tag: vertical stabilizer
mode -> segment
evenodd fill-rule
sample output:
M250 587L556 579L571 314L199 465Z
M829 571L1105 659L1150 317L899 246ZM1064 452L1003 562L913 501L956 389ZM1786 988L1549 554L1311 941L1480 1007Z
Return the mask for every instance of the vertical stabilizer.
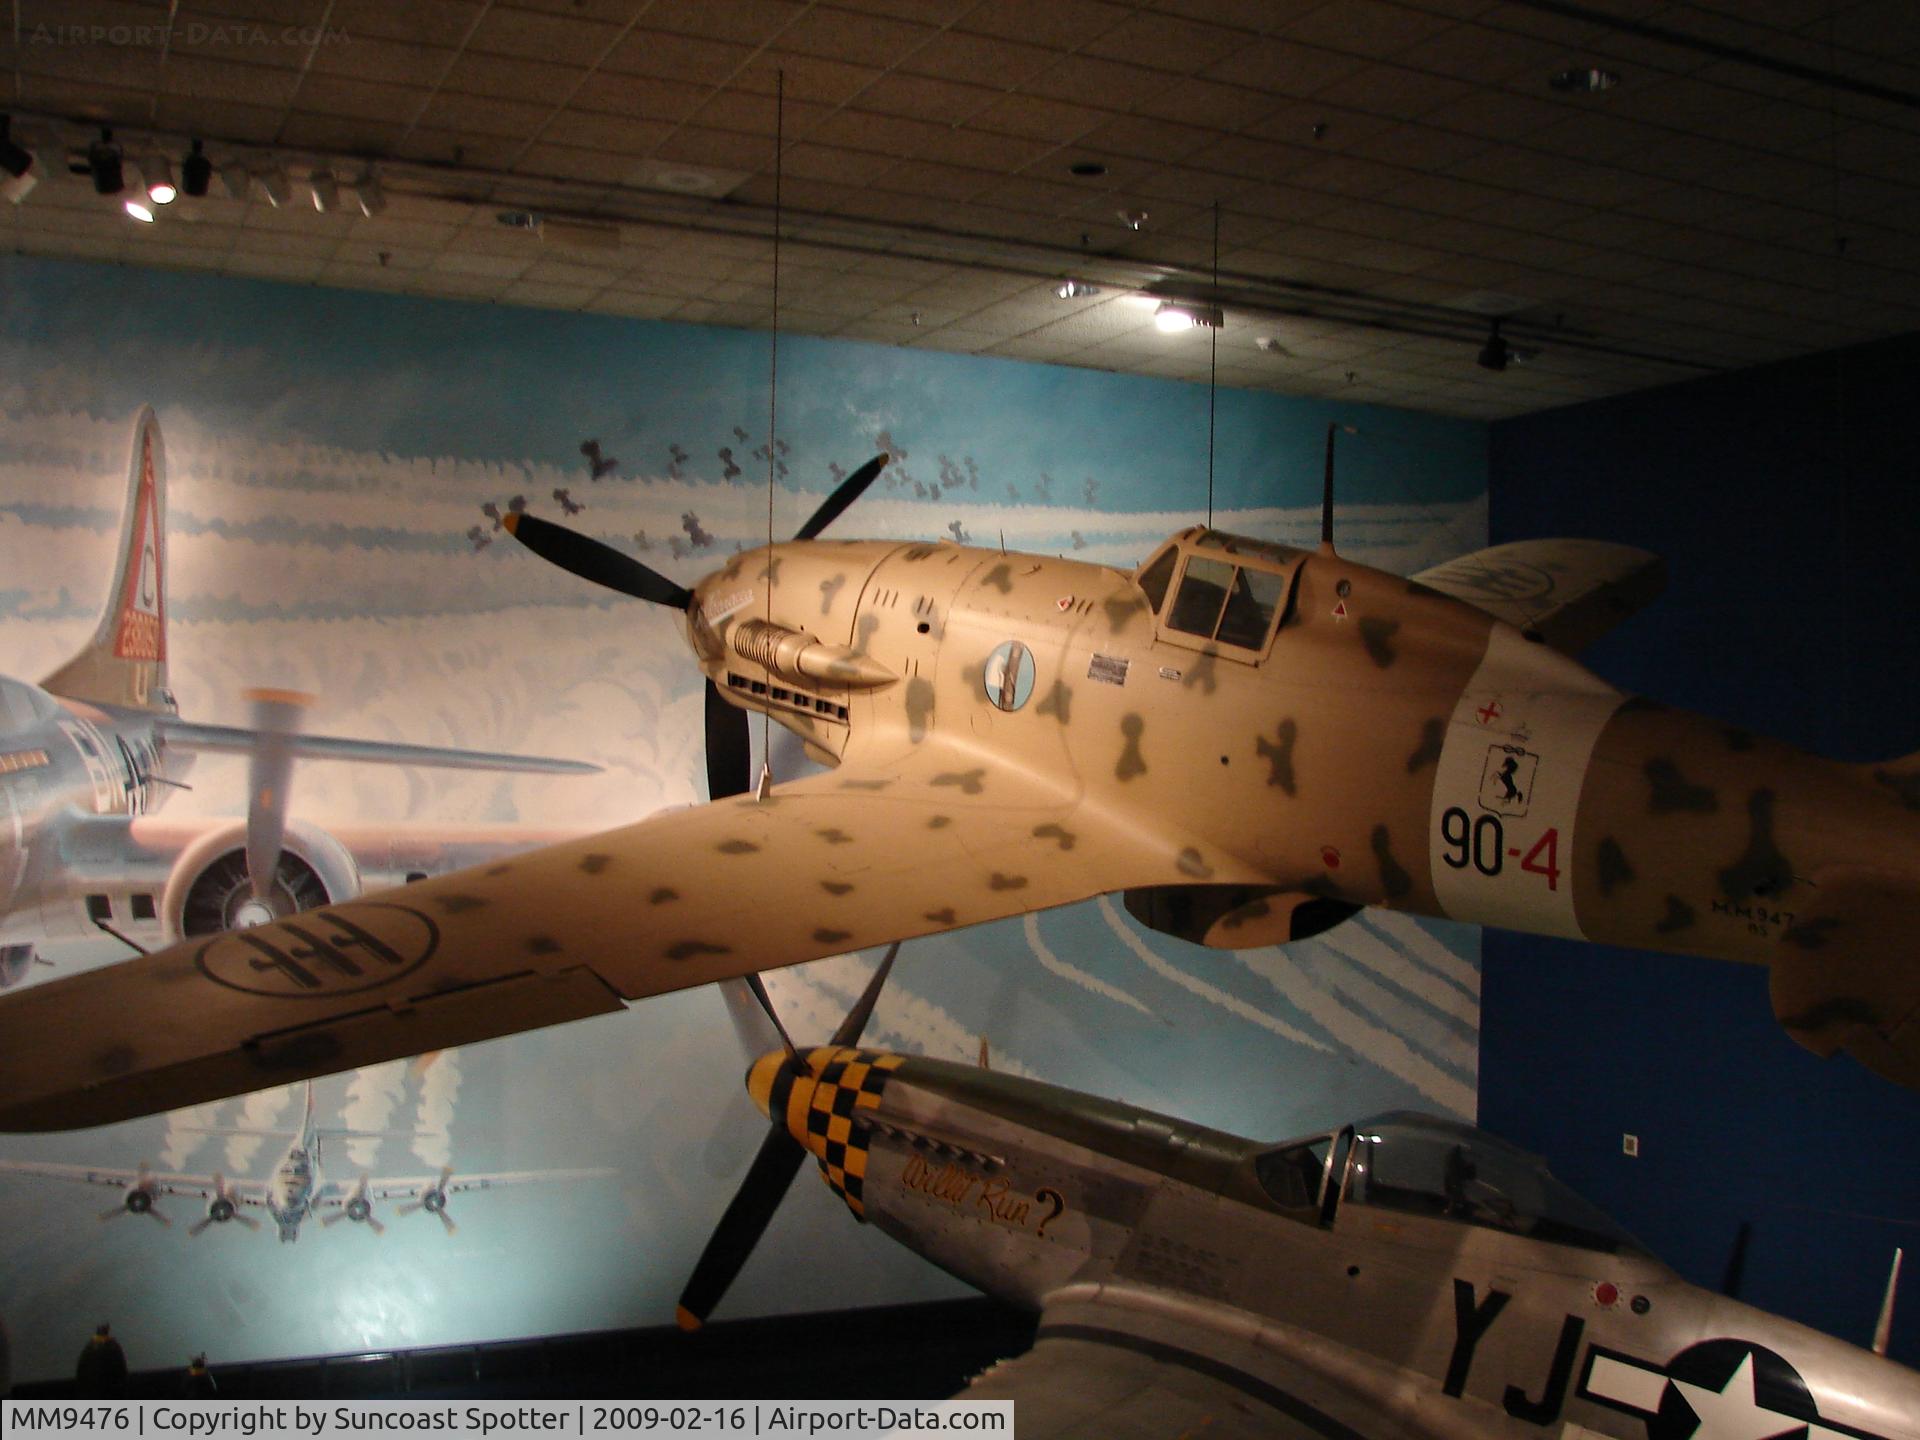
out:
M105 607L93 637L80 652L41 683L44 689L59 697L127 708L173 709L166 683L166 536L165 455L158 425L152 407L142 407L134 421L126 501L117 559Z

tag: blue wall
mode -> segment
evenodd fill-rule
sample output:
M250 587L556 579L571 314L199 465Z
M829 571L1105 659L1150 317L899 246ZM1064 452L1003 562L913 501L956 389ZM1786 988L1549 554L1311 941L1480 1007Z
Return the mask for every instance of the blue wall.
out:
M1743 724L1833 757L1861 762L1920 749L1920 568L1920 445L1912 416L1920 381L1920 339L1905 339L1498 423L1491 436L1491 533L1494 542L1560 533L1645 545L1668 559L1668 593L1583 657L1599 674L1626 689ZM1870 1336L1893 1247L1920 1243L1920 1097L1873 1076L1846 1058L1824 1063L1794 1045L1773 1022L1762 969L1605 949L1487 930L1485 937L1481 1123L1547 1156L1558 1174L1613 1213L1691 1281L1718 1286L1742 1222L1753 1226L1741 1297L1864 1344ZM1890 1353L1912 1365L1920 1355L1920 1304L1910 1280ZM1639 1134L1641 1158L1623 1156L1622 1133Z

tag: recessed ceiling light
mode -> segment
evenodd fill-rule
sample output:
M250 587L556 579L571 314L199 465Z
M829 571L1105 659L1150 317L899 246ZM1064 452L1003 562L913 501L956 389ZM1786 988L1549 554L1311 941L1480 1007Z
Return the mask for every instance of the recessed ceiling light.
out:
M1154 321L1156 328L1167 333L1176 333L1197 327L1222 328L1224 316L1219 307L1185 302L1166 301L1157 308Z
M1080 279L1068 278L1055 285L1054 292L1057 297L1064 300L1097 296L1102 292L1099 286Z
M1549 83L1551 88L1561 93L1595 93L1611 89L1621 81L1617 72L1597 67L1571 67L1557 72L1550 77Z
M1117 212L1121 221L1129 230L1140 231L1150 217L1148 211L1137 209L1123 209Z
M129 199L124 202L125 212L133 219L149 224L154 223L155 217L153 211L144 202L134 199Z
M1077 177L1088 178L1096 178L1106 175L1108 171L1104 163L1093 160L1081 160L1073 163L1068 167L1071 174Z

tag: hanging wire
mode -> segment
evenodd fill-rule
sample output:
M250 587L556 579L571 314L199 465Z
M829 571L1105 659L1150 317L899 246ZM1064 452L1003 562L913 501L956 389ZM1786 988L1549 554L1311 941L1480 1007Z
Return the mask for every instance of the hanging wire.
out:
M1214 465L1217 380L1217 349L1220 324L1215 324L1210 328L1209 410L1207 461L1207 524L1209 529L1213 528L1214 516ZM1220 203L1217 196L1213 204L1212 303L1217 305L1220 297L1219 280L1220 246ZM1223 321L1224 317L1221 313L1216 317Z
M781 235L783 226L782 187L784 152L784 69L776 70L776 141L774 163L773 239L772 248L772 307L770 325L769 392L769 419L767 449L767 495L766 526L769 549L774 543L774 516L777 460L777 405ZM771 777L770 712L764 709L761 713L763 772ZM766 617L771 624L773 576L771 554L765 585Z

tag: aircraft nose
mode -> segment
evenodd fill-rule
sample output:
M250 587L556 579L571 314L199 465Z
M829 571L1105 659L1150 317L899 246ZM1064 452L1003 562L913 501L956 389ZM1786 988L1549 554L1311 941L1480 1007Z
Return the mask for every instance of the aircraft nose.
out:
M804 1147L809 1145L808 1112L813 1102L819 1078L819 1066L827 1052L819 1050L805 1052L799 1061L782 1049L762 1055L750 1069L746 1078L748 1093L754 1104L771 1123L783 1126Z

